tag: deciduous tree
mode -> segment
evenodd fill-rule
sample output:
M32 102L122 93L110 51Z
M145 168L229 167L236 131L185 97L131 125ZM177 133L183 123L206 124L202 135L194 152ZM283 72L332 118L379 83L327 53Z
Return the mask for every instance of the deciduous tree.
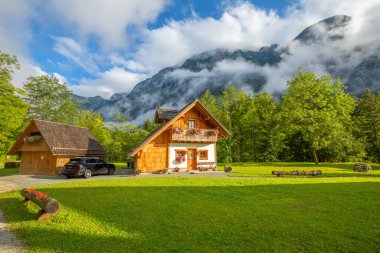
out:
M29 114L30 118L36 118L38 119L64 123L73 123L77 113L77 103L73 102L72 97L72 93L65 84L61 84L57 78L53 76L43 75L44 76L29 77L24 85L24 88L26 92L25 100L30 104L30 110Z
M278 112L278 106L272 97L266 92L256 95L252 101L247 113L243 115L244 137L246 140L246 148L245 152L248 156L246 160L259 162L266 161L274 161L278 160L278 155L283 147L283 139L284 137L283 130L280 123L280 116Z
M23 93L21 89L15 88L12 84L12 78L15 70L19 68L19 64L16 56L9 55L0 51L0 119L0 155L3 155L10 147L25 126L25 118L28 110L28 106L21 97Z
M303 137L311 146L315 162L318 163L318 151L331 148L335 142L343 142L341 138L352 137L351 129L352 121L351 115L355 107L355 101L350 95L345 93L342 85L339 79L334 80L329 76L323 76L318 78L314 73L308 72L300 72L291 79L288 83L288 88L283 96L282 113L284 124L288 131L289 136L295 133L301 133Z

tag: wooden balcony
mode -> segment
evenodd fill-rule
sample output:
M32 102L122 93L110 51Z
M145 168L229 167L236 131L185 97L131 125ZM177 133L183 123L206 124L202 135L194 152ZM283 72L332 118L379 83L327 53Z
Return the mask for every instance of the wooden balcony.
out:
M173 128L172 131L171 141L174 142L198 142L209 143L213 143L217 142L218 133L218 129L191 129Z

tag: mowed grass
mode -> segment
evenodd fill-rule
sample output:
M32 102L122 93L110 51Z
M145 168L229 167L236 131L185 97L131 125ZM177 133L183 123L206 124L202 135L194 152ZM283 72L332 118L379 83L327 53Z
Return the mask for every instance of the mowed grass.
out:
M116 166L115 167L116 170L125 169L127 166L126 162L109 162L112 163Z
M306 163L298 162L300 163L292 162L294 163L276 162L271 163L267 163L235 163L231 166L233 169L229 176L248 177L272 177L274 176L270 173L274 170L283 171L288 171L297 170L301 171L320 170L322 171L323 175L322 177L380 177L380 164L371 164L372 169L373 169L371 173L360 173L353 171L355 163L339 163L335 164L329 163L321 163L317 165L314 163ZM293 175L288 175L284 177L300 178L305 177L309 177L311 176ZM220 164L218 167L218 170L223 170L224 165Z
M212 178L155 176L157 177L137 177L108 180L74 182L38 188L61 202L61 213L48 222L38 222L33 220L39 209L34 205L24 206L18 191L0 195L0 209L4 211L7 219L18 236L23 239L28 249L33 252L269 252L380 252L380 180L378 167L369 175L353 173L349 177L348 164L345 172L339 167L325 165L324 177L297 177L293 176L278 178L269 175L273 166L279 170L292 170L288 165L280 164L274 165L240 164L233 166L234 171L241 171L246 177ZM297 167L309 167L308 164L291 164Z
M17 174L19 172L19 168L15 168L5 169L1 168L0 171L0 177L3 176L14 174Z

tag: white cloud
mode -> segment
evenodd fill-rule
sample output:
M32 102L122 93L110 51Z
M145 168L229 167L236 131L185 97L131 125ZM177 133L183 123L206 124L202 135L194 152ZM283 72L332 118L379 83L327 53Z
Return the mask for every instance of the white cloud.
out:
M64 37L54 37L55 42L54 49L55 51L68 59L72 61L85 70L89 73L93 74L99 71L97 62L96 61L96 55L91 53L87 52L86 48L72 38Z
M16 1L0 1L0 50L5 53L11 54L17 56L21 66L20 70L16 70L13 80L13 84L18 87L22 87L26 78L32 75L37 75L46 74L29 56L28 44L32 39L32 33L27 24L27 19L36 15L29 1L14 0Z
M121 56L116 54L112 54L110 57L110 59L111 63L115 65L122 66L132 71L139 72L144 72L146 69L146 67L142 64L139 62L132 60L125 59L125 58Z
M76 94L89 97L99 95L105 98L110 98L114 93L121 92L129 92L133 88L135 84L143 80L148 77L146 75L137 73L129 72L124 69L120 67L115 67L109 70L98 74L97 79L82 79L78 85L70 85L70 87L73 91L75 95Z
M15 74L13 78L13 84L17 87L22 88L24 83L28 77L32 76L47 75L48 73L44 71L38 66L34 63L27 59L21 56L22 57L18 57L21 66L19 70L15 71Z
M126 29L130 26L144 27L149 22L154 20L163 9L165 5L165 0L157 0L153 1L149 0L115 0L111 1L97 0L67 0L63 1L52 1L47 3L46 8L51 10L60 17L63 22L77 33L83 36L93 35L99 38L104 49L127 48L128 40L134 34L127 34Z
M95 39L103 52L110 52L116 49L126 50L130 40L149 22L153 21L163 9L167 2L163 0L152 1L146 0L132 0L128 1L118 0L110 1L96 0L88 0L78 1L74 0L45 2L41 1L33 1L17 0L7 1L0 1L0 50L4 52L17 55L21 63L21 69L16 72L14 83L20 87L26 78L31 75L48 74L32 60L30 53L32 49L28 48L28 44L32 41L34 36L30 21L34 21L41 27L46 28L53 24L61 24L64 30L54 30L54 34L50 34L55 41L54 50L75 63L74 67L80 67L92 74L99 76L98 84L105 79L108 83L109 88L103 88L104 93L115 91L128 91L132 82L141 80L142 74L135 74L131 72L125 78L126 90L119 90L121 81L117 77L118 68L111 69L100 74L99 65L108 58L107 54L101 55L90 51L86 46L90 38ZM131 59L124 66L133 71L142 71L146 68L141 64ZM63 81L67 82L66 78L61 75L58 70L53 74ZM127 32L130 27L135 27L132 34ZM80 85L81 87L85 82L85 78ZM87 82L90 86L93 81ZM89 86L87 90L93 90Z
M68 82L66 78L66 77L63 76L56 72L55 73L54 71L53 76L57 78L59 82L63 84L67 84Z
M73 68L79 67L96 77L92 79L81 78L78 85L70 84L74 91L82 95L101 95L108 98L113 92L129 92L135 84L165 67L172 66L197 53L218 48L255 50L262 46L276 43L284 46L306 27L330 16L341 14L352 16L353 20L348 37L344 44L333 47L335 51L329 51L322 48L314 57L319 58L341 54L358 45L379 45L379 21L380 5L378 0L357 1L353 0L295 0L282 17L273 11L264 11L247 2L241 1L225 7L225 11L220 18L200 18L195 12L189 19L177 21L172 20L157 29L149 30L146 25L157 18L167 5L167 1L133 0L128 1L116 0L111 2L99 0L35 1L18 0L8 1L0 1L0 50L17 55L22 63L22 69L16 73L15 82L19 87L28 75L46 74L42 67L37 65L30 55L31 50L28 46L35 36L31 27L31 20L42 27L59 24L63 30L54 30L54 34L49 34L55 43L51 49L73 62ZM321 73L325 71L319 61L309 61L313 53L313 48L299 48L295 51L290 44L293 55L288 57L277 67L265 67L259 69L270 78L270 83L274 90L284 86L294 69L301 65ZM219 63L214 72L205 71L197 74L199 78L226 70L235 68L236 73L246 73L246 68L252 67L252 71L256 71L255 66L240 61ZM349 60L339 62L339 68L344 68L357 62L372 50L351 55ZM128 47L137 36L142 43L134 46L133 51ZM63 81L68 80L56 69L53 74ZM93 40L95 47L89 47L89 40ZM172 74L185 74L180 72Z
M195 18L182 21L172 21L166 25L157 29L146 32L143 43L136 52L135 60L147 67L153 73L164 67L175 65L192 55L217 48L256 50L260 47L273 44L284 45L290 41L308 26L328 17L339 14L352 16L354 25L353 33L357 36L357 32L363 29L362 25L369 21L374 22L379 20L378 16L380 9L378 0L359 1L351 0L302 0L290 6L286 12L285 16L280 16L272 11L265 11L256 7L252 4L244 2L233 6L227 7L220 19L206 18ZM362 38L370 42L378 41L378 32L374 30ZM377 29L378 25L373 25L373 29Z
M228 8L218 20L211 18L199 19L199 18L182 21L173 21L162 27L152 31L147 32L144 43L140 47L136 54L136 59L141 62L150 67L153 72L165 66L174 65L192 55L217 48L238 49L248 49L255 50L262 46L269 45L275 43L284 43L290 40L297 35L297 33L305 27L305 23L297 22L295 24L286 19L282 18L272 11L264 11L248 3L244 3L237 6Z
M18 0L13 1L0 1L0 49L6 53L27 55L28 51L27 44L31 41L32 37L32 32L27 24L28 18L35 15L35 12L34 12L30 2L26 1Z

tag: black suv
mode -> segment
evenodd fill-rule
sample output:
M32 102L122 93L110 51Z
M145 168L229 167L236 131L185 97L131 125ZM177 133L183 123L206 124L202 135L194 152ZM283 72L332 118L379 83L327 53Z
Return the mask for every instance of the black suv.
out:
M68 178L83 176L84 178L88 178L92 176L92 175L105 174L111 175L115 173L115 168L114 164L108 163L101 159L97 157L78 157L72 159L66 164L65 164L61 174L66 175L67 179Z

